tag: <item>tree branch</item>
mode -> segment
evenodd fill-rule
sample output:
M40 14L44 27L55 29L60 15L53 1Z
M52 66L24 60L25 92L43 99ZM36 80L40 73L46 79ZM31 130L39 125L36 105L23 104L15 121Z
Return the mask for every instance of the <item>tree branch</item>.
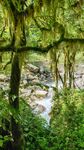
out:
M29 50L34 51L42 53L48 52L51 48L58 46L60 42L61 44L62 40L61 38L60 40L52 43L45 47L41 47L37 46L38 47L24 46L18 47L14 47L10 44L9 44L5 46L1 46L0 48L0 52L12 52L10 51L16 52L20 52L31 51Z
M10 59L5 65L3 68L4 71L8 65L11 64L13 56L13 51L11 54L11 58Z
M68 43L68 42L75 43L80 42L78 43L84 44L84 39L80 39L76 38L73 39L63 38L63 34L60 39L58 41L54 41L54 42L50 44L45 47L41 47L37 46L35 47L27 46L17 47L13 47L12 44L10 44L3 46L0 47L0 52L11 52L11 51L15 52L19 52L20 54L20 52L33 51L42 53L46 53L52 48L56 47L63 42Z

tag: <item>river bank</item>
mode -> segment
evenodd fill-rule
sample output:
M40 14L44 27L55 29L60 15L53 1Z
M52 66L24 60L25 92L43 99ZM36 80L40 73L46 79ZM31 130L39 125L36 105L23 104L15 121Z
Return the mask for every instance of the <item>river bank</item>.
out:
M29 104L33 111L35 113L39 115L40 115L46 119L49 124L50 119L50 115L51 108L53 104L52 100L53 98L53 87L55 87L55 83L52 77L52 74L49 69L46 69L41 63L40 67L37 66L32 64L28 64L23 68L22 73L20 87L20 97L24 99ZM75 82L76 88L80 88L83 89L84 87L84 64L80 64L75 66ZM8 99L8 92L9 88L10 76L6 76L5 74L0 74L0 89L2 89L4 91L6 99L7 97ZM63 75L63 65L60 65L59 70L62 77ZM60 80L59 81L59 88L62 88L62 84Z

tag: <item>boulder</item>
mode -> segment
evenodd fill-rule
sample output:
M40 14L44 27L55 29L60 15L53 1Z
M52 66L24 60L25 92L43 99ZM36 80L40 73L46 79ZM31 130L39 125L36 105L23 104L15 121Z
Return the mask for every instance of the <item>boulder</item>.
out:
M35 104L33 108L33 112L39 114L45 111L46 109L43 105L37 104Z
M47 91L43 90L39 90L38 88L35 92L35 94L37 98L42 98L40 97L45 98L47 94Z
M26 85L27 84L27 80L23 80L23 84Z
M24 97L29 97L31 94L31 88L30 90L28 89L21 89L20 92L21 92L21 96Z
M5 91L9 89L9 84L4 82L0 82L0 89L1 89Z
M38 69L40 68L31 64L28 64L28 67L29 71L36 73L38 73L40 69Z

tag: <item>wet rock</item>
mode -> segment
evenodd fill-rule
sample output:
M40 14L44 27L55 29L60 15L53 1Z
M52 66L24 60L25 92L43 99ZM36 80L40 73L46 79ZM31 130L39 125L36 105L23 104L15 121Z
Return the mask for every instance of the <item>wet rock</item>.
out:
M35 66L31 64L26 65L28 66L29 71L36 73L40 72L39 71L39 67Z
M37 84L38 83L40 83L39 80L40 79L34 79L33 82Z
M43 105L37 104L35 104L33 108L33 112L37 114L39 114L45 111L46 109Z
M5 82L10 82L10 77L6 77Z
M31 94L30 101L30 103L34 102L38 99L37 98L35 95Z
M20 92L21 92L21 96L24 97L29 97L31 95L31 91L33 90L29 89L31 90L27 89L21 89Z
M28 84L29 83L34 83L32 82L38 83L39 81L39 80L37 76L28 76L27 79Z
M44 67L42 65L40 68L40 72L42 75L45 71Z
M40 97L44 98L47 94L47 91L43 90L39 90L39 89L35 91L35 94L37 98L42 98Z
M24 81L22 82L25 86L27 84L27 80L23 80Z

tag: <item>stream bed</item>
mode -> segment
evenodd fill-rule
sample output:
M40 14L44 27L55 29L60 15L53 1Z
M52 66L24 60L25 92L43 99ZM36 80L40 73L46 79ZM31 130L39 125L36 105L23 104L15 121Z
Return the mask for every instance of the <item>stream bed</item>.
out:
M51 87L49 87L47 96L43 99L39 101L37 99L36 102L37 104L42 105L46 108L45 109L41 114L42 117L45 118L45 119L49 125L50 120L50 116L51 108L53 104L52 100L53 98L53 88Z
M20 96L25 99L28 104L29 104L33 111L34 112L39 115L40 115L44 118L45 118L49 125L50 120L50 116L51 108L53 104L53 98L54 92L53 87L55 87L55 84L53 80L52 79L51 73L44 70L39 71L39 68L34 66L32 66L30 65L29 71L28 68L22 72L21 82L20 87ZM81 65L76 65L75 78L76 89L77 88L84 89L84 64L79 64ZM10 76L8 76L4 74L0 74L0 89L4 91L7 96L9 88ZM63 66L61 66L60 69L60 73L62 76L63 72ZM62 87L62 84L59 80L59 89L63 88ZM47 89L46 87L47 85Z

